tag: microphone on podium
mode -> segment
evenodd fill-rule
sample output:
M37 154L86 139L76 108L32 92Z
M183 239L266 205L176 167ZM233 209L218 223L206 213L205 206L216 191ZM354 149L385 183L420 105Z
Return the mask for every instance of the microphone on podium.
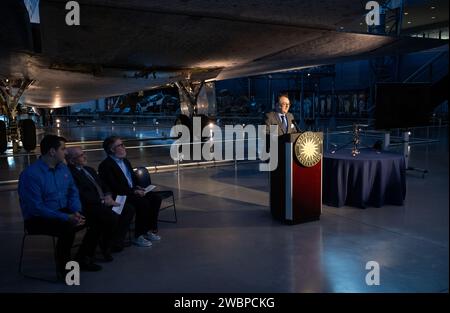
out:
M297 123L294 117L292 120L292 123L295 127L297 132L301 132L300 128Z

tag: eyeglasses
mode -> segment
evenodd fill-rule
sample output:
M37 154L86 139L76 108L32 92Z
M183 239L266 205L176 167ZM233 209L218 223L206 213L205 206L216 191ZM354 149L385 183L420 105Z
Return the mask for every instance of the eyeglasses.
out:
M122 143L117 145L116 145L111 148L113 149L117 149L115 148L119 147L125 148L125 145Z

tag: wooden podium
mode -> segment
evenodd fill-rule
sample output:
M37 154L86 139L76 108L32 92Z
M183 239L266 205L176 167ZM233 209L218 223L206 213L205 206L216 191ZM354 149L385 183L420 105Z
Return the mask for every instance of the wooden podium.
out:
M270 203L272 216L276 219L288 224L296 224L310 221L319 220L322 210L322 157L323 133L318 133L307 132L305 133L286 134L279 137L278 146L278 168L270 173ZM310 164L303 165L299 162L297 155L301 155L302 162Z

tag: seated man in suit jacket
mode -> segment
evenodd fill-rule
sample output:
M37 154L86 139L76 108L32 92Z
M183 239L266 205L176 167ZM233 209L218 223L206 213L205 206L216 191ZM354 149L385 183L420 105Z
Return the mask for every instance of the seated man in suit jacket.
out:
M107 155L106 159L102 161L99 167L99 174L101 178L110 188L113 196L120 195L127 195L126 203L132 205L135 209L136 213L135 238L133 242L136 245L142 247L150 247L153 241L157 241L162 238L157 234L158 230L157 220L158 221L159 210L161 203L161 198L152 192L145 193L144 189L137 185L137 178L130 163L126 158L126 149L120 137L114 136L110 136L104 140L103 147Z
M66 161L76 184L78 188L83 211L86 217L88 227L87 232L83 240L85 249L80 249L79 258L93 258L98 243L99 243L104 257L106 261L112 261L111 251L117 252L123 249L123 242L128 230L128 226L134 215L134 209L126 205L119 216L112 210L112 206L119 205L113 199L107 185L100 179L95 170L87 165L87 158L83 151L80 147L71 147L66 150Z
M265 118L265 123L267 127L267 131L269 133L270 125L274 125L278 126L278 136L285 134L295 133L301 131L298 128L293 115L288 112L290 107L290 102L288 96L285 94L280 94L278 98L278 108L277 112L272 112L266 113Z

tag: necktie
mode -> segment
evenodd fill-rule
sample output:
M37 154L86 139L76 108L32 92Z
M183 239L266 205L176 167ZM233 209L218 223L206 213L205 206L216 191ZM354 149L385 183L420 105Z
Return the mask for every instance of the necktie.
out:
M288 128L287 119L285 115L283 113L282 118L283 127L286 133L288 132Z
M82 168L81 170L85 175L94 185L95 186L100 197L102 199L104 198L104 194L101 188L92 176L86 169Z

